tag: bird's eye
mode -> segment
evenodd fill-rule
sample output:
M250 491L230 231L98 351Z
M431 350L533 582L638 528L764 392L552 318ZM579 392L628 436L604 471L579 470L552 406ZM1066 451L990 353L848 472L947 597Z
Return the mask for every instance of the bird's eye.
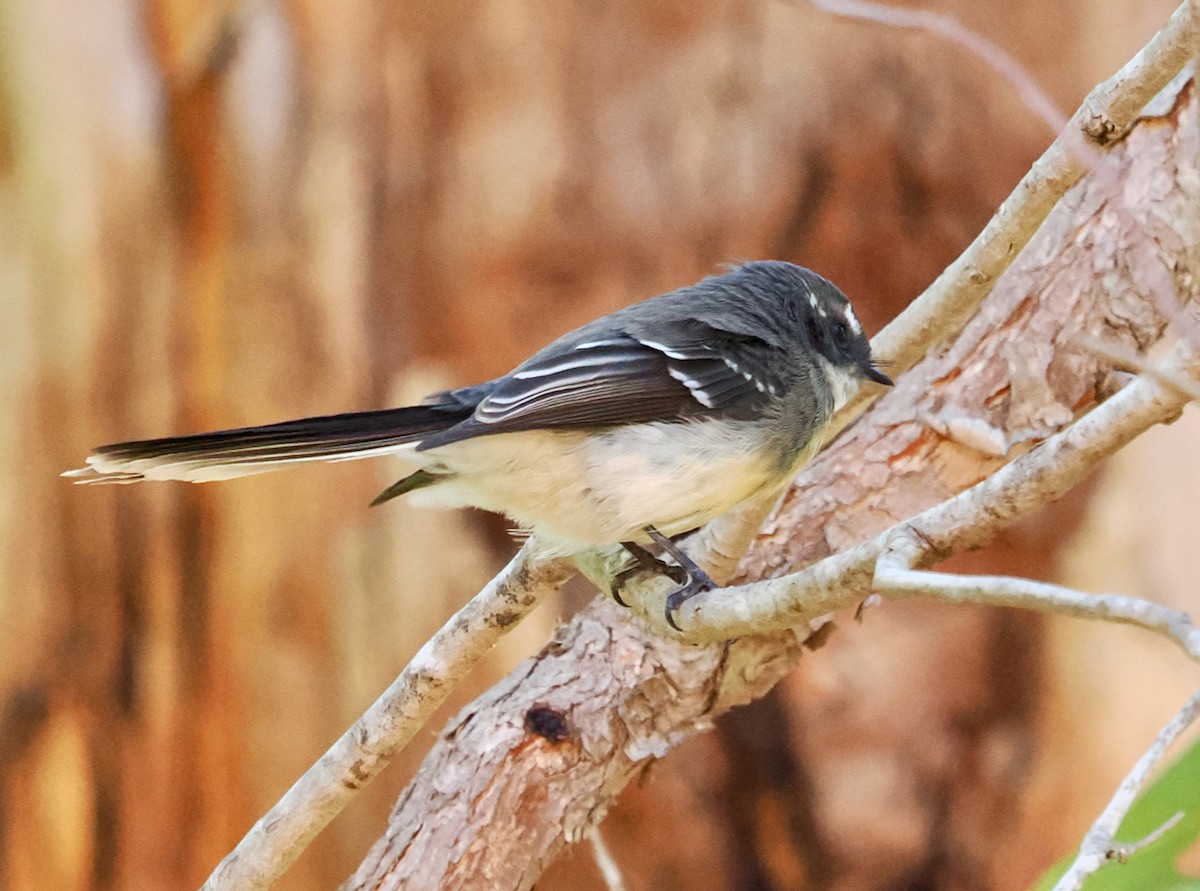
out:
M849 331L847 325L843 322L837 321L832 324L832 330L834 338L837 344L844 346L849 342Z

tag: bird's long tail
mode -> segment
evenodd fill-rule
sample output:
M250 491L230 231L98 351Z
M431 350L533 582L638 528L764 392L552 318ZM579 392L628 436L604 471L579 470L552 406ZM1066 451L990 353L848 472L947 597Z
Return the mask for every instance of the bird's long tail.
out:
M171 438L119 443L99 447L86 459L88 466L62 474L78 483L127 483L149 478L205 482L270 471L296 462L351 460L396 452L437 431L444 430L471 415L471 408L461 405L435 405L316 417L266 425Z

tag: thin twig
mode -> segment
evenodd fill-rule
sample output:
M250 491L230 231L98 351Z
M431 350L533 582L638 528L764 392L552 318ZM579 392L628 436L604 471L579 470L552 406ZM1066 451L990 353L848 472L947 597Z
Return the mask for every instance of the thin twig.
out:
M1114 837L1152 771L1181 733L1195 721L1200 713L1200 691L1196 691L1177 714L1166 724L1123 782L1112 799L1094 823L1082 842L1076 859L1054 887L1054 891L1079 891L1088 876L1105 866L1161 838L1177 821L1177 816L1132 847L1114 844Z
M248 832L208 878L201 891L261 891L275 882L310 842L361 788L371 781L429 718L454 687L504 634L531 612L545 594L555 589L575 572L565 559L532 565L524 547L509 564L422 647L398 677L371 706Z
M1015 607L1068 616L1129 624L1164 636L1176 643L1194 660L1200 662L1200 631L1187 613L1135 597L1107 594L1090 594L1062 586L1010 577L971 576L915 570L908 567L908 560L922 555L922 547L908 526L901 526L877 562L875 577L875 591L885 598L932 597L946 602Z
M1126 863L1131 857L1154 844L1162 838L1172 829L1187 816L1184 811L1178 811L1157 828L1141 839L1128 843L1119 843L1114 841L1107 852L1109 860L1119 863Z
M981 60L1012 85L1024 103L1056 134L1067 125L1067 118L1023 65L999 46L961 23L952 17L926 10L901 8L863 0L808 0L812 5L833 15L874 22L892 27L921 30L957 44Z

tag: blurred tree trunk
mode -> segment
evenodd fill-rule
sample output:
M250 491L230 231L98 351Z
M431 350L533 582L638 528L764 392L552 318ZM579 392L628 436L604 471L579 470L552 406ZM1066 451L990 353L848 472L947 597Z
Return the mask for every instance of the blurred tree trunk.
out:
M386 461L312 468L209 487L71 488L55 477L101 442L399 403L437 387L495 376L559 332L627 302L695 279L725 261L771 255L808 264L841 283L874 329L960 251L1050 137L988 69L942 41L764 2L464 3L23 2L0 0L0 376L7 407L0 430L0 885L11 888L194 888L257 817L377 693L435 627L491 574L508 545L495 521L364 505L392 476ZM870 707L907 709L913 683L943 720L928 727L931 747L969 723L971 753L983 757L1001 735L1029 757L1082 730L1041 720L1057 689L1046 674L1058 660L1036 618L914 608L872 618L872 634L839 639L768 700L727 718L716 735L691 742L624 797L604 827L633 886L698 888L694 864L709 862L711 887L780 888L827 885L835 867L817 845L822 812L853 820L854 800L813 796L812 776L831 754L795 730L805 714L832 721L834 669L898 625L920 626L921 652L880 651L879 658L961 664L961 673L937 684L881 668ZM1066 110L1164 21L1173 4L1068 0L982 5L961 0L940 5L1020 57ZM322 837L282 884L326 889L349 873L374 837L418 750ZM1033 532L974 564L1049 576L1063 536ZM1064 786L1039 786L1052 808L1023 813L982 785L966 786L979 805L1034 828L1049 812L1083 821L1094 799L1064 805ZM475 690L544 638L553 609L517 633L476 680ZM585 851L552 869L543 887L601 887ZM674 827L651 848L643 843L651 826ZM989 702L963 701L962 689L987 689ZM1128 752L1115 746L1104 763L1123 768ZM1046 522L1060 530L1080 504Z

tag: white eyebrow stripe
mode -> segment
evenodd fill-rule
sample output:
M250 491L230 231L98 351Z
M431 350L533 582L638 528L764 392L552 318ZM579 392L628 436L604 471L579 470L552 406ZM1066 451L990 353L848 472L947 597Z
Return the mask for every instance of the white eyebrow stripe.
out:
M857 334L862 334L862 330L861 325L857 317L852 308L847 307L846 312L847 322L850 328Z

